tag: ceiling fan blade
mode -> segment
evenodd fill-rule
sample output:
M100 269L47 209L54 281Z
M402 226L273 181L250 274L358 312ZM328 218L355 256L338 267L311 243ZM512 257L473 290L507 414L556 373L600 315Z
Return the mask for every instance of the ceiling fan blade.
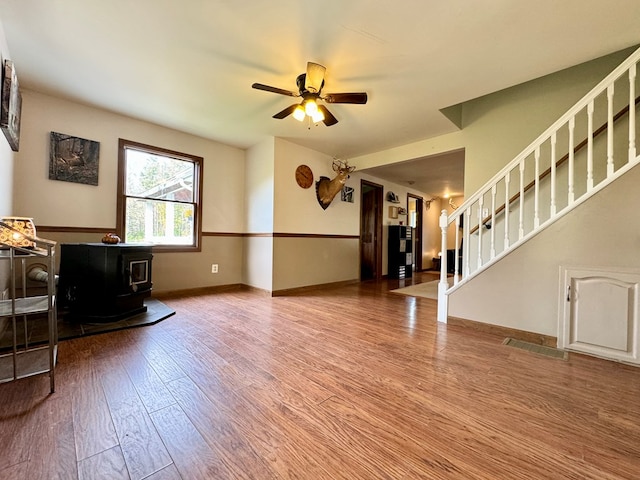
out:
M368 97L366 92L358 92L356 93L334 93L326 94L323 98L326 102L331 103L367 104Z
M314 93L319 93L323 85L326 67L316 63L312 62L308 62L305 83L305 90Z
M274 115L273 114L273 118L279 119L283 119L292 114L298 105L299 104L294 104L290 106L279 112Z
M318 105L318 109L321 111L324 116L324 120L323 121L326 126L331 126L337 123L338 123L338 121L334 115L323 105Z
M295 97L299 96L299 94L294 92L258 83L252 84L252 88L269 92Z

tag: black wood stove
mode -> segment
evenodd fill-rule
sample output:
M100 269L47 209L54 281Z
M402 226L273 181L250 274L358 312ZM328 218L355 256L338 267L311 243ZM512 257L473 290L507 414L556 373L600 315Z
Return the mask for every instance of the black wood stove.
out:
M152 289L152 254L150 245L87 243L79 244L62 244L61 249L58 291L58 300L60 307L68 309L70 319L86 322L108 322L117 321L136 314L145 312L147 308L144 304L144 299L150 297Z

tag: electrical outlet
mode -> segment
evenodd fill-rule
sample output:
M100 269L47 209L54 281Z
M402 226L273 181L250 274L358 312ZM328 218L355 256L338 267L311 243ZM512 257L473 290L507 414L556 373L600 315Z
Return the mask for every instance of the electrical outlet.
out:
M218 273L218 264L212 264L211 269L211 273Z

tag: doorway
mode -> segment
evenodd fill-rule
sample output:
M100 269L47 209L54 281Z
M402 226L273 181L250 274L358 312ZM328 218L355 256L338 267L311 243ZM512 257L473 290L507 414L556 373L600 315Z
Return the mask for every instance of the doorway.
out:
M410 193L407 193L407 223L409 227L413 228L413 267L414 271L419 272L423 270L423 266L422 261L423 253L423 198Z
M383 198L383 186L361 179L361 202L360 225L360 277L361 281L370 280L374 279L378 280L382 278L382 220Z

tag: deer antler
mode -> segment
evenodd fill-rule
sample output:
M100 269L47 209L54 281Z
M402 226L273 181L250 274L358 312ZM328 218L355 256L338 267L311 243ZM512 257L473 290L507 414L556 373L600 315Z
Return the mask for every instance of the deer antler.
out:
M335 172L346 171L349 173L353 172L356 168L355 166L349 166L348 164L348 160L341 160L339 159L334 157L333 163L332 164L332 168Z
M332 164L332 168L337 174L332 180L327 177L321 177L316 183L316 195L319 202L323 209L327 208L335 196L343 187L351 172L355 171L355 166L349 166L347 160L343 161L335 158Z

